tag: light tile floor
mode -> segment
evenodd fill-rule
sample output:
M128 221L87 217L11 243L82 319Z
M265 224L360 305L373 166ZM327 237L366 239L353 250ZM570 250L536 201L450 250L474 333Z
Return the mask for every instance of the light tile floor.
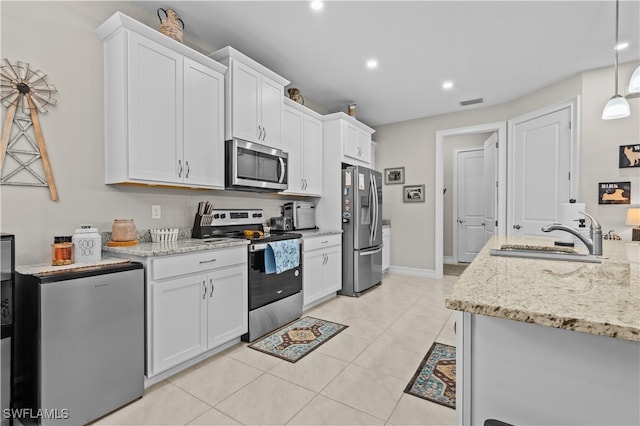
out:
M248 348L246 343L240 343L147 389L142 398L99 420L98 425L347 425L439 425L456 424L455 410L403 393L404 389L434 341L455 345L454 323L456 315L444 307L444 297L457 278L451 275L439 280L385 273L382 285L375 287L358 298L339 296L307 311L306 315L349 325L347 329L296 363L291 363Z

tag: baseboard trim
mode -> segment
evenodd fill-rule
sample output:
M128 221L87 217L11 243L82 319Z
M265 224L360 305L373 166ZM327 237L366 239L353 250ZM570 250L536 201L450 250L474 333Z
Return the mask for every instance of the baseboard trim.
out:
M394 273L413 276L429 278L435 278L435 270L429 269L416 268L395 266L390 266L389 272Z
M454 257L452 256L443 256L443 263L450 264L455 264L457 263Z

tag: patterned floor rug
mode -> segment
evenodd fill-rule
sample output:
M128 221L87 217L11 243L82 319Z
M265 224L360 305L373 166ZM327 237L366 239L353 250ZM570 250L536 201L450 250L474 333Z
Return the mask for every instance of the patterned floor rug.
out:
M250 348L272 355L290 362L295 363L318 347L326 342L348 327L349 326L311 317L303 317L280 328L272 333L249 345Z
M443 264L443 275L458 276L459 276L465 271L468 266L468 264Z
M418 368L414 376L406 387L404 392L455 409L456 397L456 347L434 342L430 349Z

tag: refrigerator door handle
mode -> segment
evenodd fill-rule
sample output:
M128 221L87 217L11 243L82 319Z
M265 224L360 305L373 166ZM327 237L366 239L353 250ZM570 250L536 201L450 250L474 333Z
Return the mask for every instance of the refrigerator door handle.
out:
M372 173L371 176L371 180L373 185L374 191L374 218L373 229L374 229L372 242L376 240L377 238L377 230L378 226L377 226L379 218L378 190L376 180L374 175Z
M373 175L369 174L369 202L370 224L370 233L369 244L373 244L375 232L375 206L376 198L377 194L373 192L375 185L373 181Z
M381 247L377 249L372 251L361 251L359 252L359 256L367 256L372 255L378 253L382 251L382 247Z

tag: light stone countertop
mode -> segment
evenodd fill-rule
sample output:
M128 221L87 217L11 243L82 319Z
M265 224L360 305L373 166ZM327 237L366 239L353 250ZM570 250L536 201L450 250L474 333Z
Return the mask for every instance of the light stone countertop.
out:
M134 246L122 247L116 247L102 246L103 252L117 253L135 256L146 257L172 255L186 253L217 249L229 247L248 245L250 241L245 239L217 238L203 240L190 238L188 239L181 239L171 242L142 242Z
M309 230L296 230L291 232L302 234L303 238L316 237L330 235L342 234L344 232L341 230L336 230L316 229L313 229Z
M629 340L640 341L640 246L639 242L615 241L603 240L603 258L601 264L564 261L491 256L490 249L499 249L502 244L552 245L556 238L530 237L493 237L459 278L445 300L447 308L472 313ZM587 253L584 247L575 251Z

